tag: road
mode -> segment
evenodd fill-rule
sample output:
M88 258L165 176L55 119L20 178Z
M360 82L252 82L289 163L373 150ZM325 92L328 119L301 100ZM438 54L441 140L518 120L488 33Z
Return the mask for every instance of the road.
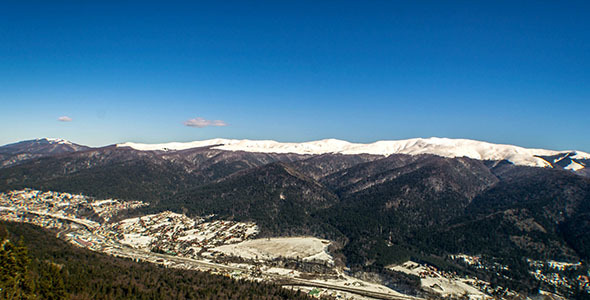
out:
M293 278L286 278L285 282L273 282L283 286L302 286L323 288L342 291L378 299L393 300L422 300L424 299L409 296L397 295L393 294L367 290L359 288L336 285L301 279Z
M13 210L16 212L22 214L31 214L40 216L44 216L61 220L69 221L69 222L78 224L82 226L83 226L90 231L94 230L100 226L98 223L91 221L83 219L67 217L67 216L60 215L43 212L24 209L20 210L16 209L18 210Z

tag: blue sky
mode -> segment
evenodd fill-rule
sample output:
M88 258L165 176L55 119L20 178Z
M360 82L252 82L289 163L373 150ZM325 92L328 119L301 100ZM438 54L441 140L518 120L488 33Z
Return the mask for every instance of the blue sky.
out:
M358 142L432 136L473 139L541 148L590 150L590 4L586 1L252 1L202 2L96 1L95 5L87 1L4 1L0 6L0 144L38 137L59 137L94 146L126 141L147 142L189 141L218 137L301 141L335 138ZM72 119L68 122L57 121L62 115ZM198 127L189 125L227 125Z

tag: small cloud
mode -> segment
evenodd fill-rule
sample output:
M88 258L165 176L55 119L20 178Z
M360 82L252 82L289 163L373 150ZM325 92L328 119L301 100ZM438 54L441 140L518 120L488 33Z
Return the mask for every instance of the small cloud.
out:
M67 116L62 116L57 119L57 120L61 122L71 122L72 120L73 119Z
M183 122L184 126L201 128L212 126L219 127L225 126L229 125L225 122L221 120L207 120L203 118L199 117L196 118L192 119Z

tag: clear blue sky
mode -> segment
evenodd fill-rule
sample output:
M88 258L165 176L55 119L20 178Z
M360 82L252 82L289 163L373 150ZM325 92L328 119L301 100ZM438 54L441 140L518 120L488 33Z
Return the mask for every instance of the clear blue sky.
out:
M22 1L3 1L0 5L0 144L38 137L59 137L90 145L102 145L126 141L149 142L188 141L217 137L300 141L335 138L358 142L432 136L473 139L531 147L590 150L590 1L573 1L238 1L183 2L115 1ZM61 117L70 117L70 122L57 121ZM191 125L228 125L199 127L184 125Z

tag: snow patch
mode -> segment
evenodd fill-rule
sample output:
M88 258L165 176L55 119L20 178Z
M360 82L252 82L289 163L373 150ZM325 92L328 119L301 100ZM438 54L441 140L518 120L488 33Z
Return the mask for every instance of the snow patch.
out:
M576 171L580 170L585 168L585 166L581 165L582 164L576 162L572 160L570 164L568 166L564 167L564 169Z
M176 142L156 144L146 144L129 142L115 145L118 147L129 147L137 150L148 151L172 151L189 149L194 148L204 147L216 145L224 145L229 144L233 142L237 142L237 140L219 139L210 139L210 140L187 142Z
M101 200L95 201L90 204L93 206L101 206L107 204L111 204L116 203L118 202L112 199L107 199L105 200Z
M59 144L72 145L72 142L69 141L64 139L58 138L41 138L35 140L40 141L44 140L47 141L52 144Z
M146 248L151 244L153 239L152 237L139 234L123 234L124 238L119 241L123 244L124 244L128 245L134 248Z
M237 244L225 245L214 248L212 250L223 253L227 255L241 257L247 259L253 259L270 260L281 257L296 259L301 259L305 261L313 261L326 262L333 265L333 258L327 252L327 248L331 242L313 237L284 237L282 238L264 238L245 241Z
M411 261L408 261L401 265L387 267L395 271L396 271L417 276L421 278L420 280L422 288L439 294L445 297L458 297L467 294L470 299L483 299L487 298L487 295L475 287L479 283L488 283L474 279L458 278L459 277L452 278L445 276L434 268Z
M571 156L570 157L570 158L575 159L588 159L590 158L590 154L588 153L583 152L579 151L575 151L575 155Z

